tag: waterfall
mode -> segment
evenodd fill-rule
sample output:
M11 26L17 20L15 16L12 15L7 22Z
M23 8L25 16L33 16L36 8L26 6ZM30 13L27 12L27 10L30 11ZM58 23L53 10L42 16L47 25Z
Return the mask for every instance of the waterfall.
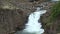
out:
M45 30L40 27L42 27L41 23L38 22L39 19L42 14L46 13L46 10L40 10L39 6L37 9L37 10L29 15L27 24L24 25L26 25L25 29L21 32L20 30L17 34L20 32L20 34L42 34L44 31Z

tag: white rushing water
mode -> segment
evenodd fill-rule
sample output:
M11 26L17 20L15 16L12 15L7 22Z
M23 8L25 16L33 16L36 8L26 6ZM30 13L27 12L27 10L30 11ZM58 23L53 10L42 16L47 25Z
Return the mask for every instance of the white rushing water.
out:
M40 34L44 32L44 29L40 28L42 27L41 23L38 22L39 19L42 14L46 13L46 10L40 10L39 6L35 12L30 14L28 19L28 23L26 25L26 29L25 27L24 31L32 33Z
M45 30L40 27L42 27L41 23L38 22L39 19L42 14L46 13L46 10L40 10L39 6L36 11L30 14L28 18L28 21L24 30L22 30L24 31L19 33L19 32L16 34L42 34L44 31Z

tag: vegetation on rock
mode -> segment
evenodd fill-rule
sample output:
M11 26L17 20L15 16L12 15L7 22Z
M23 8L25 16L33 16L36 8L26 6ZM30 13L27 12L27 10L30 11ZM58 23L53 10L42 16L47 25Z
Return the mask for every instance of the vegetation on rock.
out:
M60 22L60 19L59 18L60 18L59 14L60 15L60 1L54 5L52 6L52 8L51 8L51 13L48 18L47 18L46 25L45 25L46 27L45 28L46 28L46 32L47 34L57 34L59 30L60 31L60 27L59 26L60 26L59 22ZM49 31L49 32L48 31ZM47 32L48 32L48 33Z
M56 3L51 9L51 13L49 17L48 18L47 22L51 23L52 22L54 21L59 17L60 13L60 2ZM50 23L50 25L51 25L51 24Z

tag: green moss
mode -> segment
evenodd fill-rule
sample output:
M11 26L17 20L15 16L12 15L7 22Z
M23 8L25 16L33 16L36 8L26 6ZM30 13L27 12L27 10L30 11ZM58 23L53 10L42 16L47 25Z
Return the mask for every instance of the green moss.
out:
M60 2L59 2L53 6L51 10L51 14L49 18L50 18L50 22L54 21L60 14Z
M60 1L54 5L51 9L51 13L49 17L48 18L46 23L48 24L46 25L50 25L53 24L55 20L59 17L60 13Z

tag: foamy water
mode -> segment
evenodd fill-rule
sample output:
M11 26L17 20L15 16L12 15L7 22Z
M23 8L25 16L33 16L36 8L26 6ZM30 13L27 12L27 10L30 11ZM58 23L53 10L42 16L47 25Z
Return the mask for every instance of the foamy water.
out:
M39 6L37 9L37 10L29 15L27 24L25 24L26 26L24 30L22 31L18 31L17 34L40 34L44 33L44 29L40 28L42 27L41 23L38 22L38 21L40 17L41 16L43 16L41 15L46 13L46 10L40 10Z

